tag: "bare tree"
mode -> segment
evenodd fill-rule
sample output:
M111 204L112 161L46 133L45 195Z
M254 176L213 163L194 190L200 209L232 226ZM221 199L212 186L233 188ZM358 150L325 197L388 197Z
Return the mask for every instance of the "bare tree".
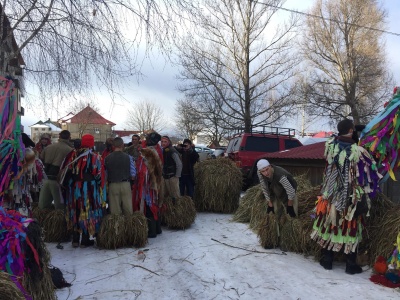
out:
M160 107L159 107L154 103L148 100L143 100L136 104L135 104L133 109L128 109L128 116L127 125L132 127L135 130L141 131L141 132L149 130L153 130L158 132L165 128L167 124L164 119L163 112Z
M101 1L83 0L79 1L67 0L18 0L8 1L4 0L1 7L0 54L1 52L0 73L7 73L9 65L14 65L15 58L19 59L22 52L25 63L25 75L27 80L38 86L42 102L59 101L72 95L81 94L96 87L105 89L115 97L123 86L124 78L134 75L140 76L140 61L137 62L140 44L147 50L157 46L164 53L170 51L171 44L170 39L177 34L177 22L186 14L195 13L196 1L188 0L162 0L158 1L148 0L105 0Z
M256 125L274 123L280 119L290 110L291 102L289 84L295 73L295 67L298 62L293 52L293 41L295 36L296 20L292 17L287 25L276 27L272 23L277 12L283 1L275 0L258 1L248 0L231 1L227 0L205 1L204 16L199 27L180 46L181 53L179 57L183 70L179 77L186 82L180 86L180 90L186 94L196 94L208 95L214 99L217 92L221 104L220 108L233 124L226 124L225 127L237 126L238 122L248 132Z
M196 112L193 101L189 99L181 99L177 100L175 108L175 117L176 131L182 136L191 140L194 140L197 135L205 128L205 125L202 116Z
M390 88L393 84L390 73L388 75L382 35L386 15L376 0L318 0L315 4L310 13L322 17L318 18L311 16L307 18L304 30L305 35L301 45L303 56L309 63L309 71L300 82L298 86L303 98L309 105L309 113L320 116L326 116L335 121L351 116L357 124L365 122L380 109L380 104L390 96Z

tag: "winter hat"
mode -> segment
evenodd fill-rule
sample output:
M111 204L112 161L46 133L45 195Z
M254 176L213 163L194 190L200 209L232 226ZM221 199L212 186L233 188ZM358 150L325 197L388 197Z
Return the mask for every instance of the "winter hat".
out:
M188 143L186 144L192 145L192 144L191 140L187 139L184 139L183 142L183 144Z
M161 135L155 132L153 132L146 136L146 142L147 146L155 146L161 139Z
M262 159L258 161L257 164L257 168L259 171L271 165L270 164L268 161L269 160L264 159Z
M86 134L82 136L81 145L82 148L90 148L94 147L94 136L93 136L89 134Z

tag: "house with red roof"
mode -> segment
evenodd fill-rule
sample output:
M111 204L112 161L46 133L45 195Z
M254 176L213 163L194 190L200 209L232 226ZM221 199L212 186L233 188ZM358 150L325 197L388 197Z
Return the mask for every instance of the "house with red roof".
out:
M112 127L116 125L115 123L106 119L88 105L81 111L76 114L70 113L57 121L61 124L61 130L67 130L71 132L71 139L75 139L80 138L85 134L90 134L94 136L96 142L104 142L108 137L114 137Z

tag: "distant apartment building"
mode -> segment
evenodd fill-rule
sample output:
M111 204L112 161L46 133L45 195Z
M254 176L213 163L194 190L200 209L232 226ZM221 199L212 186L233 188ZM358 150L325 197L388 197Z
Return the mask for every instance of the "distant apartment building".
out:
M30 126L30 136L32 140L36 143L38 142L43 134L48 134L51 138L52 143L57 142L61 129L58 123L50 120L49 118L47 121L43 122L44 121L39 121L36 123Z

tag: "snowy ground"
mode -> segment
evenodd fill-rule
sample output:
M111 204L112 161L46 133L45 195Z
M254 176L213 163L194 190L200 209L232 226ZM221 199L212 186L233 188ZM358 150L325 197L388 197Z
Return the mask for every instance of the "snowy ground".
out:
M68 282L72 283L71 287L56 291L59 300L74 299L155 299L159 300L166 299L322 299L400 299L400 291L376 285L369 281L371 270L367 270L360 275L348 275L344 273L345 264L336 263L331 271L324 270L314 259L291 253L284 253L278 249L272 250L263 249L259 244L256 235L244 224L230 222L232 215L226 215L207 213L199 213L195 223L185 231L174 231L163 227L163 233L154 239L149 239L148 245L141 249L128 248L115 250L99 250L94 248L74 249L70 243L66 243L63 250L56 249L56 244L47 244L52 256L52 264L60 268ZM145 256L138 255L138 250L144 250Z

